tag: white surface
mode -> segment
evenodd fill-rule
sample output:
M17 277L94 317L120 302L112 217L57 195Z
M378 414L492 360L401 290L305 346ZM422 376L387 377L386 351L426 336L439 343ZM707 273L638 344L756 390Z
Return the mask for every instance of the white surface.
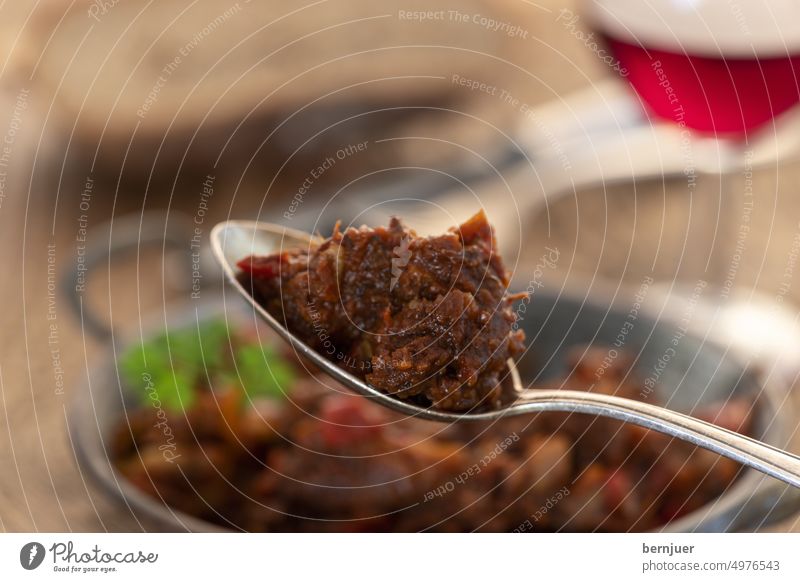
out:
M751 56L754 52L760 56L783 56L800 51L800 2L796 0L585 0L585 12L598 28L617 38L649 47L670 49L704 55Z
M184 534L10 534L0 537L0 573L4 580L83 579L126 581L186 579L188 574L201 574L200 580L245 580L250 578L272 580L376 581L442 580L577 580L579 575L601 580L677 579L770 580L797 580L800 573L796 551L796 538L789 534L606 534L564 534L536 537L508 534L464 535L456 534L426 535L404 534L370 535L348 534L311 534L302 536L281 534L199 534L188 537ZM92 552L96 544L102 552L158 553L156 563L110 564L118 570L107 574L79 572L85 566L102 568L103 564L68 564L58 558L54 564L51 548L54 543L66 544L72 540L74 553ZM26 572L20 565L20 549L28 542L40 542L48 552L38 569ZM643 571L646 563L682 565L690 563L700 571ZM644 546L691 547L690 553L644 553ZM779 570L752 570L753 563L779 560ZM54 567L77 566L78 572L55 572ZM750 570L738 569L740 561L745 569L750 561Z

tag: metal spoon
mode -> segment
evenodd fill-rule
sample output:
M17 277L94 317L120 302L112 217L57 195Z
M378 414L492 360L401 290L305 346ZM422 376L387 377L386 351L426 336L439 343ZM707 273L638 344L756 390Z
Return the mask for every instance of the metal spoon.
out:
M230 283L253 307L263 320L302 355L339 382L356 393L404 414L441 422L486 421L508 416L551 411L571 412L598 415L636 424L687 441L770 475L796 487L800 487L800 457L750 438L692 417L657 406L619 397L577 391L550 389L524 389L513 361L509 360L509 373L506 377L518 395L517 401L502 409L476 413L456 413L421 407L383 393L336 365L308 346L259 305L237 279L236 262L251 254L265 255L309 245L313 237L307 233L268 223L233 219L216 225L211 234L212 251Z

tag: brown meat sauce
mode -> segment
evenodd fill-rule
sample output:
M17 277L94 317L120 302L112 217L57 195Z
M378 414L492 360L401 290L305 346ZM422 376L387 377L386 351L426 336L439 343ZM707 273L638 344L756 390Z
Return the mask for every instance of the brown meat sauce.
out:
M421 237L393 217L388 227L335 229L332 237L304 248L265 257L249 257L239 262L241 281L265 308L314 349L386 393L427 406L456 411L498 407L504 399L503 380L507 370L506 361L523 353L524 332L515 329L515 315L510 306L515 298L507 293L509 277L496 251L494 233L482 211L468 221L440 236Z
M149 403L133 411L118 425L111 448L115 466L127 480L159 502L218 525L250 531L538 531L648 531L697 510L726 491L740 473L740 465L682 441L630 424L587 415L555 413L505 419L499 422L443 425L403 416L313 376L301 375L283 400L258 400L244 407L234 391L202 391L190 410L168 416L179 455L173 462L162 455L164 436L157 412ZM641 385L628 371L622 358L600 379L595 378L596 366L607 350L576 348L563 387L637 398ZM752 402L734 399L695 411L698 417L746 434L752 430Z

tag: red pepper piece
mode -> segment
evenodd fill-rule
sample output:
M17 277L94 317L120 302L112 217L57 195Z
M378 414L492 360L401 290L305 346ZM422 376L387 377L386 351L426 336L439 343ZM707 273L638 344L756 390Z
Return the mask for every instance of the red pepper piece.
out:
M325 400L320 411L320 417L323 423L320 431L326 445L334 449L376 438L382 432L385 419L369 410L354 397L332 397Z
M272 278L277 277L280 273L280 268L281 264L285 259L285 253L280 255L260 256L250 256L237 262L237 267L255 278Z

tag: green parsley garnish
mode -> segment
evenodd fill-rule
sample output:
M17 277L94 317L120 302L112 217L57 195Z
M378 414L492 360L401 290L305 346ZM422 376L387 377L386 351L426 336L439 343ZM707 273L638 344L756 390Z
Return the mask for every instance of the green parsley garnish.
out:
M152 385L149 391L155 392L162 406L168 410L180 411L190 408L195 402L198 390L214 388L235 388L251 399L257 397L282 397L295 379L294 369L272 347L244 341L235 332L231 334L224 320L212 319L195 326L168 331L125 351L120 358L120 372L126 385L139 387L147 376ZM151 397L148 393L142 393L142 400Z

